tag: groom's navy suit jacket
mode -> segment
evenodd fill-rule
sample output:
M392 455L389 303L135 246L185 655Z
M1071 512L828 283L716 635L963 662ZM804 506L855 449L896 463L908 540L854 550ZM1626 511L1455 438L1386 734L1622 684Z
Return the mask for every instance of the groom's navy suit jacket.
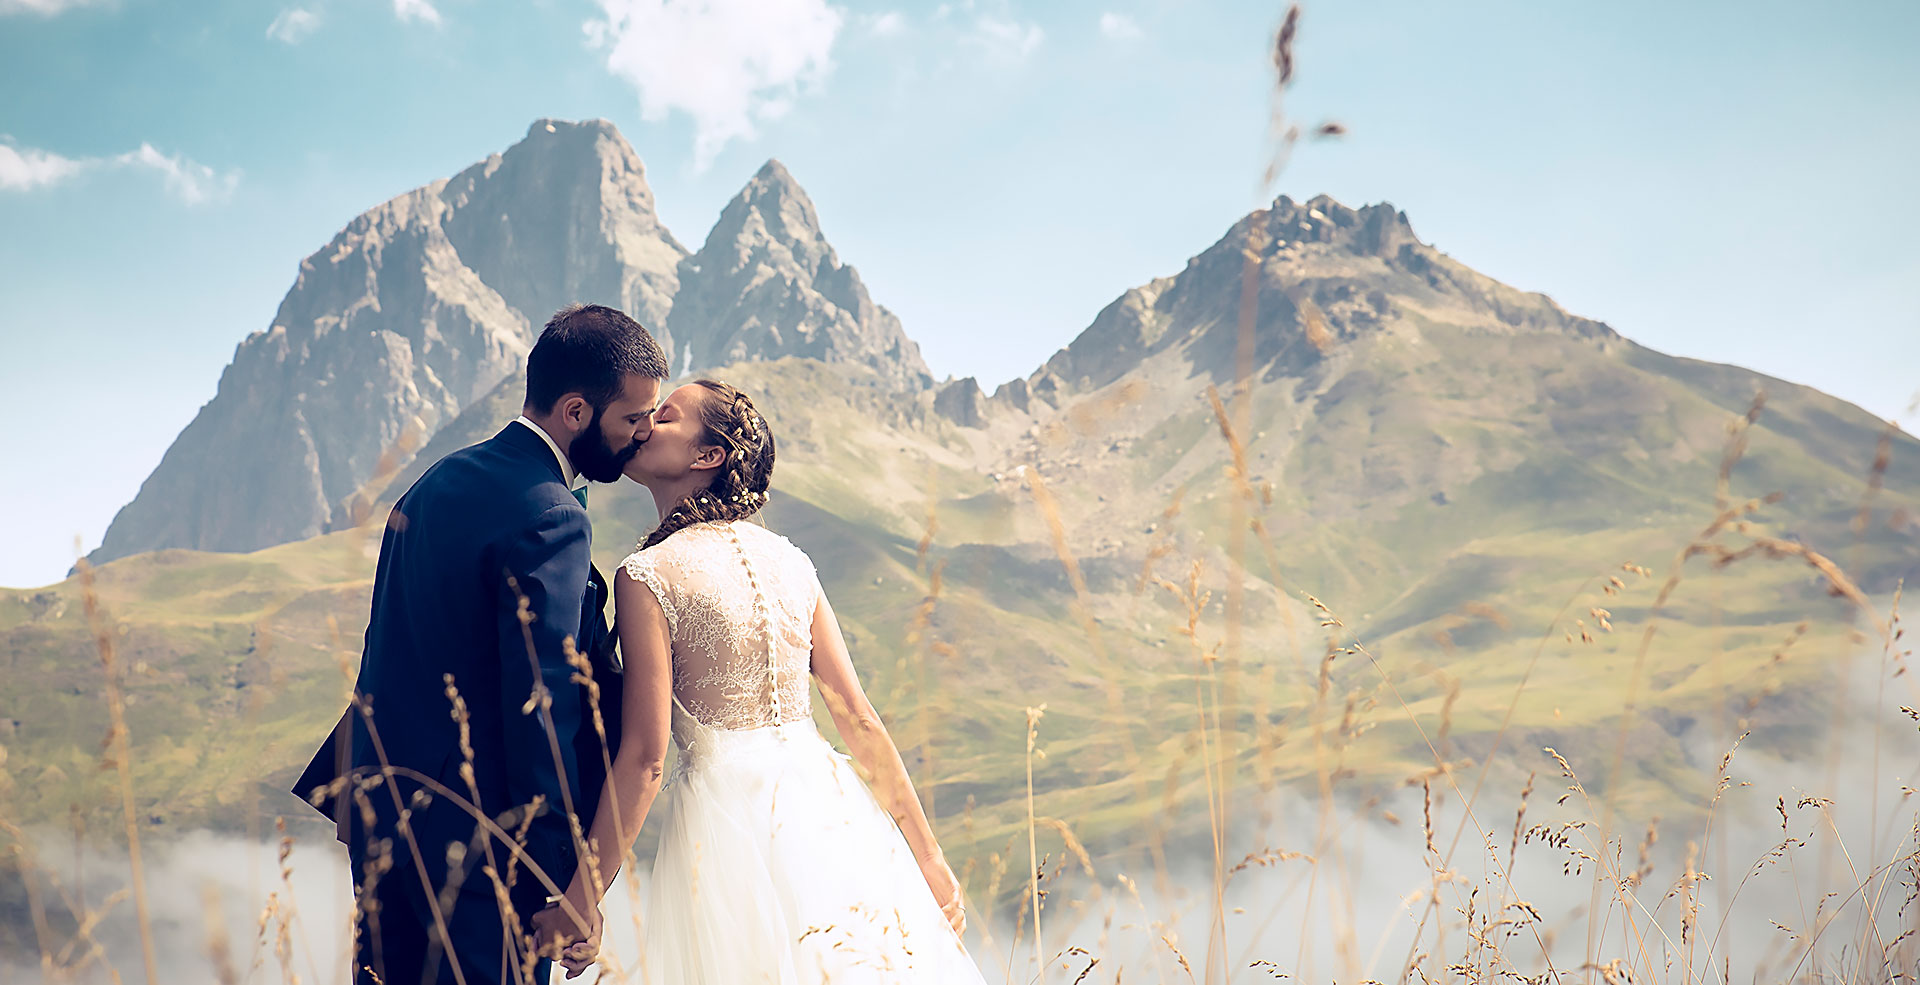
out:
M618 743L620 685L604 614L607 583L590 561L591 533L587 511L567 489L558 460L541 436L517 421L487 441L450 454L430 468L395 505L383 535L356 693L368 716L351 707L294 786L304 800L342 775L379 775L383 762L423 773L466 799L470 795L446 678L465 703L480 809L492 818L542 798L545 807L526 828L526 851L562 890L572 876L578 855L565 809L570 802L583 830L590 827L612 749L603 752L586 689L564 656L568 637L591 661L609 741ZM443 795L415 805L416 782L394 781L429 878L437 891L446 881L449 843L477 848L473 816ZM388 838L396 871L414 863L391 792L383 785L365 791L376 818L369 829L350 800L345 841L357 860L364 860L369 845ZM523 915L539 908L548 890L521 867L512 896ZM492 887L474 864L483 854L468 853L464 889L492 895ZM537 677L551 701L544 711L532 701ZM508 855L497 840L492 847L503 878ZM339 796L322 798L321 811L334 817ZM518 817L503 824L514 834Z

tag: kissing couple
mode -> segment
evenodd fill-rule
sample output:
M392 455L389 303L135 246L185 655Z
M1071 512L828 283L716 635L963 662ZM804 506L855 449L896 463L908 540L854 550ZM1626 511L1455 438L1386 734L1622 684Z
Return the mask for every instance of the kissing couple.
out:
M395 503L384 530L353 703L296 783L294 792L332 818L352 860L355 983L547 983L557 962L571 979L598 960L617 973L668 985L983 983L960 941L965 915L958 882L934 837L895 745L863 690L813 563L799 547L753 520L766 504L775 461L774 432L749 395L720 381L697 379L659 399L668 364L657 341L635 320L606 305L573 305L552 316L528 356L523 414L496 435L435 462ZM593 564L586 484L627 478L648 488L660 521L615 571L611 629L604 614L609 584ZM602 897L624 866L643 822L660 815L637 970L600 953ZM814 725L811 678L852 757L839 754Z

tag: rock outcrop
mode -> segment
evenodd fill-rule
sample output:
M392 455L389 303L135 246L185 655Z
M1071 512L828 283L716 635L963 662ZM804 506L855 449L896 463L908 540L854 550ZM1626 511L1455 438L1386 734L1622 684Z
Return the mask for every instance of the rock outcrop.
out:
M967 427L979 427L984 423L987 413L986 398L974 376L948 381L935 391L933 405L936 412L957 424Z

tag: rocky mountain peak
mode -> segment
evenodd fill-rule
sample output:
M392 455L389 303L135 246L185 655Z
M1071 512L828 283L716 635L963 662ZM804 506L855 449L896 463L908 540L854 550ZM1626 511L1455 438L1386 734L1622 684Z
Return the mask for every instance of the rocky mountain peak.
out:
M1218 242L1192 259L1180 273L1131 290L1107 306L1083 332L1031 376L1000 388L995 397L1024 410L1035 398L1052 406L1071 394L1104 387L1171 350L1187 368L1225 382L1240 371L1239 321L1250 253L1255 261L1253 372L1264 377L1308 375L1352 340L1378 332L1418 333L1418 319L1502 334L1544 330L1602 342L1618 337L1604 324L1568 314L1545 295L1518 291L1474 271L1417 238L1405 213L1384 202L1353 209L1324 194L1300 203L1285 195L1236 222Z
M839 264L821 229L815 207L804 190L780 162L770 159L727 205L703 245L699 257L736 268L769 258L780 261L782 266L805 272L817 271L823 264Z
M407 453L522 364L539 326L559 307L578 300L616 304L655 328L668 318L685 250L659 222L639 157L609 122L540 120L514 145L442 180L400 195L353 220L324 247L306 258L271 324L240 342L215 395L175 441L133 501L119 512L92 558L96 562L166 546L242 552L323 533L349 519L348 501L377 473L406 463Z
M816 209L804 190L781 163L770 159L727 205L699 251L680 264L680 288L668 326L676 366L681 372L743 360L795 356L868 365L887 381L917 390L929 386L932 379L915 343L906 336L896 316L872 300L854 267L842 263L821 230Z
M730 205L742 219L750 215L758 218L773 238L794 243L824 242L815 208L809 197L787 169L776 159L769 159L756 173Z
M642 161L612 123L602 120L579 122L546 119L534 121L522 141L466 169L448 181L440 196L450 208L445 232L465 262L535 326L564 304L585 300L615 304L651 326L664 322L677 286L677 268L686 251L660 223Z
M1405 213L1384 202L1353 209L1322 193L1303 203L1296 203L1289 196L1281 195L1269 209L1248 218L1254 221L1264 218L1269 243L1325 243L1362 255L1382 257L1393 257L1403 245L1420 243Z

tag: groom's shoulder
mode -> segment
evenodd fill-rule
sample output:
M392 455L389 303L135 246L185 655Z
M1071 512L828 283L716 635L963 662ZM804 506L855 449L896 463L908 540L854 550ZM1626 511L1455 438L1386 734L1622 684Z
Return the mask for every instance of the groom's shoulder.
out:
M503 510L536 514L557 506L582 509L557 476L537 457L498 436L447 454L427 469L404 496L419 505L469 503L490 507L488 512Z

